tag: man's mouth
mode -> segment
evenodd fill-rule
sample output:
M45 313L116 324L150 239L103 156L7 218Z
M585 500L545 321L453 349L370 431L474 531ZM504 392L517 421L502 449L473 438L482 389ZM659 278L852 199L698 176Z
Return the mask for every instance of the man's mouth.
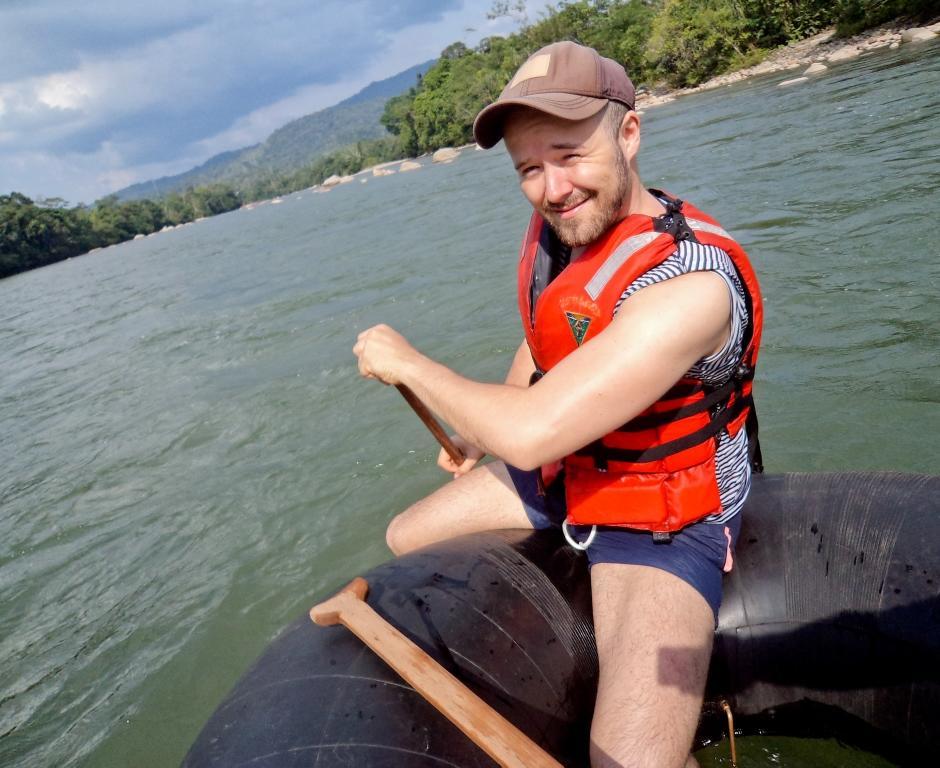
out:
M571 202L566 201L564 204L550 207L549 210L556 216L562 219L569 219L575 216L587 202L591 199L590 196L586 196L579 200Z

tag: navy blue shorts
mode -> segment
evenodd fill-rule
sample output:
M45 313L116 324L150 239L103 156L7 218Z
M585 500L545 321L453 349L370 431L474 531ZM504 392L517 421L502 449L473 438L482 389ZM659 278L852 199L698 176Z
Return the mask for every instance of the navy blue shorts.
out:
M655 542L649 532L613 527L598 526L595 538L586 551L590 567L598 563L614 563L650 566L671 573L689 584L701 594L711 607L717 620L722 594L722 574L731 568L733 550L740 530L740 513L725 523L695 523L674 534L670 542ZM544 494L539 492L537 471L526 471L507 465L507 469L534 529L560 528L566 516L563 482L554 483ZM590 532L590 527L572 526L569 531L575 541L584 540Z

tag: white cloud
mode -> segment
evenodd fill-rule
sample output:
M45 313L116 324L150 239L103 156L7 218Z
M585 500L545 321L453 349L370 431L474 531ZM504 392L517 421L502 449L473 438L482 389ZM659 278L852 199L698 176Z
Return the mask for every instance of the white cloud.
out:
M162 0L158 5L137 0L104 0L78 7L70 0L34 0L11 8L0 5L0 194L13 189L32 195L59 195L86 202L132 182L183 171L219 152L257 143L288 121L333 104L369 84L433 57L455 39L473 45L484 35L507 34L515 24L510 19L485 20L492 0L399 0L205 0L197 5L185 0Z
M288 96L239 117L225 130L194 143L192 148L197 154L205 153L204 159L218 153L251 145L262 141L275 130L290 121L332 105L353 94L373 82L385 79L421 62L436 58L445 46L459 39L471 46L477 44L483 37L510 33L515 23L512 19L487 20L475 7L462 8L444 14L439 21L413 25L384 37L382 56L365 68L341 80L325 85L303 86ZM476 23L477 27L467 28L469 23Z
M53 109L80 110L85 108L90 98L90 84L86 83L80 71L62 74L57 74L44 78L36 89L36 99L41 103Z

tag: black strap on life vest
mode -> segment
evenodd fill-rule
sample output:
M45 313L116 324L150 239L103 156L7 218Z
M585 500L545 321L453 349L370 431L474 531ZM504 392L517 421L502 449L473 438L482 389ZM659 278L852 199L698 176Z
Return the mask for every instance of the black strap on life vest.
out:
M764 473L764 468L762 454L759 438L759 431L756 407L752 401L745 424L745 428L748 436L748 445L749 459L752 471L756 473Z
M740 385L735 379L731 379L725 385L709 390L703 398L695 402L673 409L638 416L616 430L618 432L634 432L658 428L679 419L684 418L708 411L723 403L727 403L731 396ZM699 385L700 391L709 389ZM669 399L671 391L662 399Z
M711 419L705 426L685 436L658 445L643 449L627 449L604 446L599 440L576 452L579 455L594 457L596 468L605 472L609 461L636 463L643 463L661 460L670 456L698 445L713 437L726 428L729 423L742 413L745 407L750 407L753 402L751 395L740 395L728 406L716 406Z
M605 446L600 438L575 453L593 458L596 469L607 472L609 461L636 463L657 461L698 445L717 435L747 408L751 408L745 426L750 423L754 407L752 395L743 393L743 383L753 381L754 369L742 363L737 369L729 381L717 387L710 387L700 383L680 382L665 394L662 399L682 397L701 391L705 392L704 397L694 403L661 412L644 414L633 419L616 430L621 433L628 433L659 428L678 420L709 411L711 418L706 425L685 436L646 449L626 449ZM755 458L760 459L760 451L755 432L752 444L750 430L748 434L752 465Z
M653 220L653 227L655 232L667 233L671 235L676 243L686 240L693 242L698 242L693 230L690 228L682 211L683 201L677 198L673 198L660 190L650 189L649 191L662 201L667 211Z

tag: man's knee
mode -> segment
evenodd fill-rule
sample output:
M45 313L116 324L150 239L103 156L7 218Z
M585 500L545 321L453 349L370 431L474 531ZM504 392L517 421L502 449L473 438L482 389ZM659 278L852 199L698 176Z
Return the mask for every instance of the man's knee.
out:
M386 529L386 543L395 556L400 556L441 539L442 534L434 529L433 522L440 517L440 508L436 493L417 501L393 518Z
M510 478L500 461L476 468L457 480L449 482L430 495L418 501L394 518L387 528L386 539L389 548L397 555L406 554L414 550L455 536L487 530L531 527L528 516Z
M415 548L413 537L410 531L411 527L409 520L408 514L413 507L393 517L386 530L386 544L395 556L400 556Z

